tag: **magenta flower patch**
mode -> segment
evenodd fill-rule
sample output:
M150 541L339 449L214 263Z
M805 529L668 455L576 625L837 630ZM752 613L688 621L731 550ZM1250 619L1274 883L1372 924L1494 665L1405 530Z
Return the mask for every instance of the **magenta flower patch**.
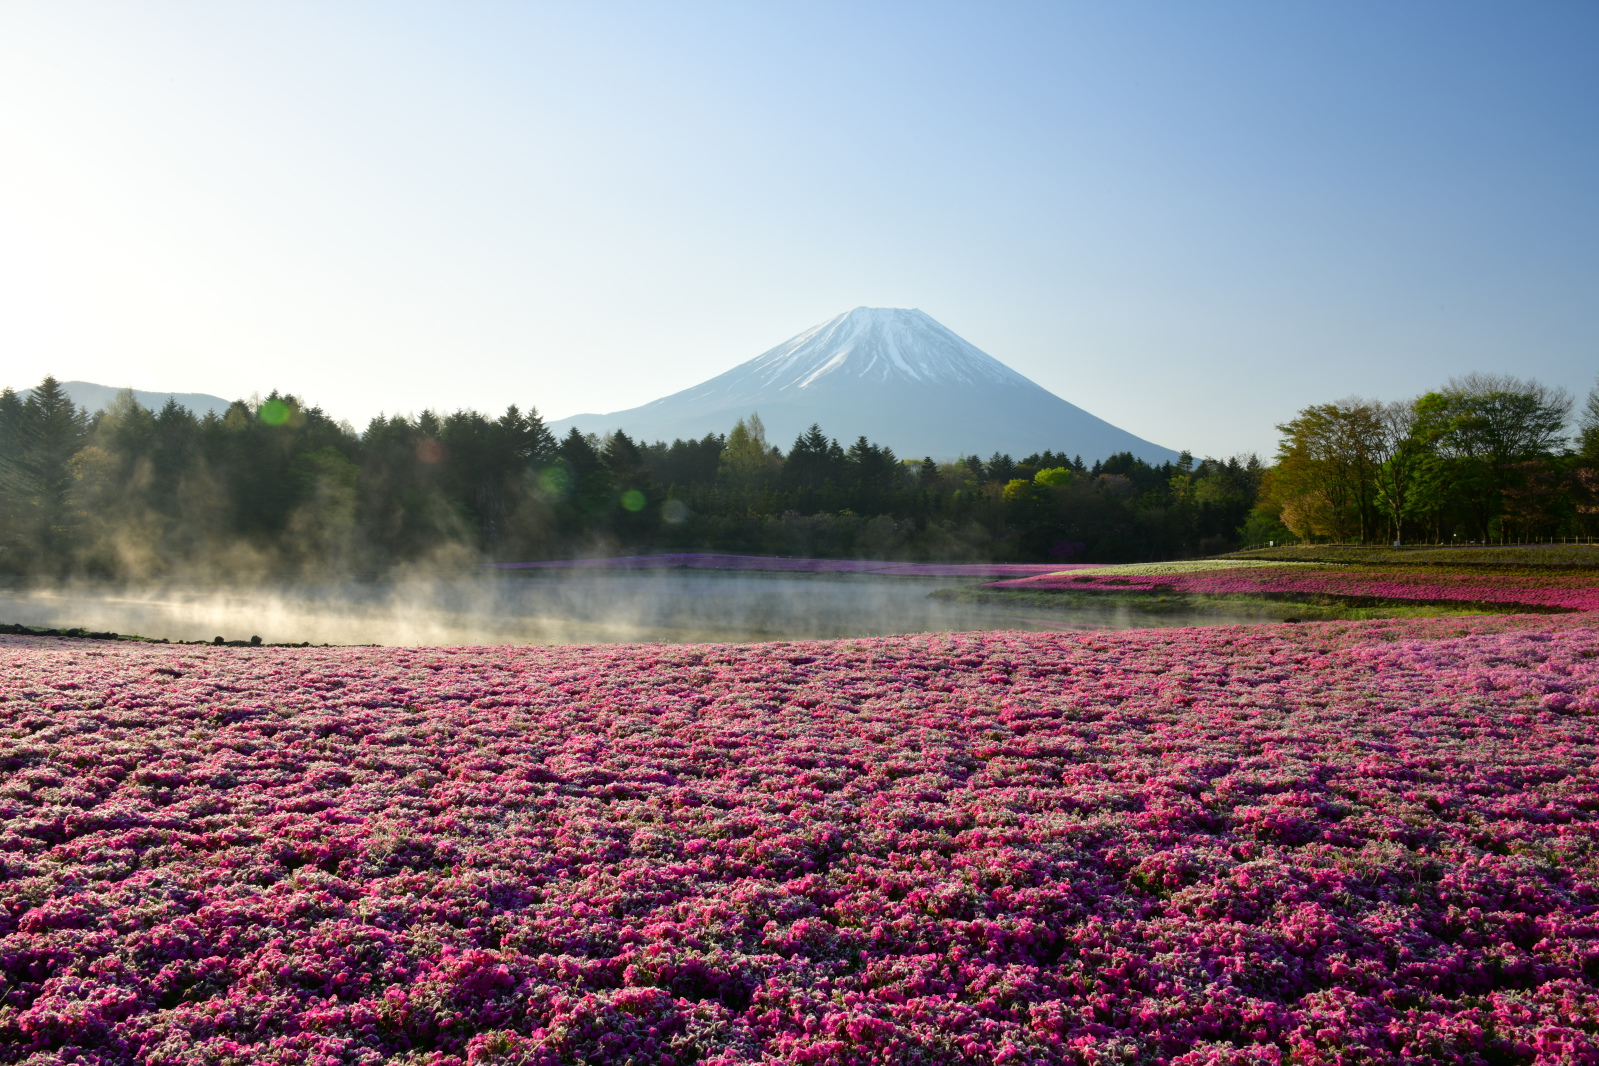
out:
M762 645L320 650L192 648L0 637L0 1061L19 1063L1121 1063L1590 1062L1599 1058L1599 634L1590 617L1542 616L1099 633L938 636Z
M1367 570L1358 568L1294 569L1277 567L1239 568L1152 575L1128 574L1097 574L1090 569L992 582L993 587L1095 591L1139 591L1210 595L1327 596L1443 604L1454 603L1519 605L1574 611L1599 610L1599 575L1592 571L1546 571L1530 573L1465 573L1436 569L1408 571L1394 569Z

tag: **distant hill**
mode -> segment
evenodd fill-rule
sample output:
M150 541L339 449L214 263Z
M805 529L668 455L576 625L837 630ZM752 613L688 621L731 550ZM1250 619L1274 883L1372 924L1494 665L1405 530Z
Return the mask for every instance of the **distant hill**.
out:
M785 448L813 422L845 443L860 435L894 449L901 457L951 459L960 454L1008 453L1016 457L1051 449L1091 461L1124 451L1155 463L1177 458L1177 453L1105 422L1055 395L981 351L920 310L860 307L804 332L765 353L699 385L636 408L605 414L581 414L549 423L558 436L575 427L584 433L623 430L640 441L692 438L729 430L737 419L758 410L771 443Z
M211 411L219 415L225 414L232 402L213 395L194 393L168 393L134 390L134 397L141 406L158 411L172 398L200 417ZM124 389L82 381L61 382L62 389L75 405L91 413L97 412L109 406ZM32 394L32 389L19 393L25 399Z

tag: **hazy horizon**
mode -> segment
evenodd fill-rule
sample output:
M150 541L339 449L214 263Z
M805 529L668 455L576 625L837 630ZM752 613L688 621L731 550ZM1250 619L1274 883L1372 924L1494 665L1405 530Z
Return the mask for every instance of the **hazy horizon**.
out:
M1275 424L1305 405L1353 393L1399 399L1471 370L1534 376L1582 395L1592 383L1598 349L1599 143L1598 11L1578 4L1509 9L1480 4L1283 9L1272 5L1064 7L621 5L570 7L478 3L441 10L362 3L213 6L181 2L155 7L14 3L0 17L0 344L15 388L44 376L233 398L286 389L359 426L377 412L535 405L547 419L631 408L701 382L855 305L918 307L1047 390L1142 438L1207 454L1273 450Z

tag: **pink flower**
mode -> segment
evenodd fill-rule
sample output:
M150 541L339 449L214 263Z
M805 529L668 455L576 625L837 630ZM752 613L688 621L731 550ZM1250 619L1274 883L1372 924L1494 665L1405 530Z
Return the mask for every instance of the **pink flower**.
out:
M0 1062L473 1062L1080 1062L1588 1061L1599 1053L1599 862L1590 843L1599 825L1599 631L1588 616L1543 615L1104 633L947 635L741 646L276 650L187 648L0 637Z

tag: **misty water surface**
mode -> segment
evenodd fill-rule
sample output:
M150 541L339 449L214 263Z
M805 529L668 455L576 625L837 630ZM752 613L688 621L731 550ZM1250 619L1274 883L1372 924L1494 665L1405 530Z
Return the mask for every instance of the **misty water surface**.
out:
M669 570L645 572L500 572L406 581L342 581L202 589L173 586L141 588L83 585L46 589L0 589L0 621L61 628L76 627L176 640L245 639L258 634L264 641L386 645L747 641L832 638L994 629L1069 630L1224 624L1268 620L1268 616L1209 613L1146 614L1115 607L1069 610L956 603L928 598L931 591L966 583L948 578Z

